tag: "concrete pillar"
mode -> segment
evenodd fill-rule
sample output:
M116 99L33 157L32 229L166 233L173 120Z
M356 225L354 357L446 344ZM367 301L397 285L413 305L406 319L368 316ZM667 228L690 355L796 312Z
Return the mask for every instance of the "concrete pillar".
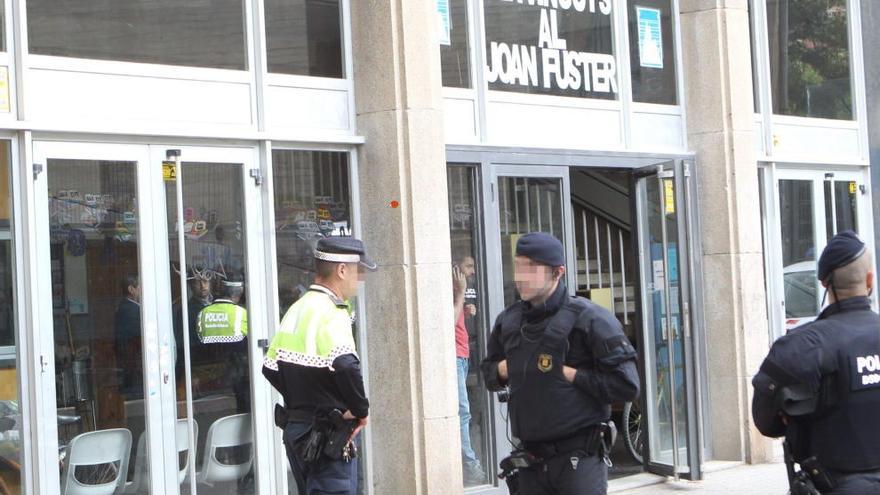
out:
M375 494L462 493L462 476L458 419L446 171L443 127L439 49L436 36L436 8L433 2L405 0L359 0L351 2L354 73L358 133L367 139L359 151L359 169L363 238L381 268L367 280L366 289L371 419L373 480Z
M869 137L869 157L871 166L873 210L874 218L880 219L880 163L880 59L875 55L880 49L880 34L875 27L880 20L880 3L870 0L862 0L861 5L862 39L864 56L867 105L867 118ZM880 246L880 228L875 228L875 246ZM880 265L880 249L876 249L875 255L878 267Z
M751 390L750 381L768 350L769 334L764 285L760 208L753 116L754 110L751 72L750 33L746 0L680 0L682 43L689 146L696 151L701 220L705 291L706 340L708 344L708 379L710 434L715 459L760 462L770 460L772 443L762 437L753 426L750 412Z

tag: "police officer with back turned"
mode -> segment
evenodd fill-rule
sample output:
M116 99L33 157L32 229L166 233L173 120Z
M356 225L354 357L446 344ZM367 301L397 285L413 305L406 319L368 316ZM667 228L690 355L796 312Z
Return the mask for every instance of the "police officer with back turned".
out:
M512 465L517 468L518 492L524 495L584 495L605 494L607 490L607 467L613 427L610 418L612 402L633 400L638 394L640 385L636 367L636 354L613 313L583 298L571 297L564 282L565 264L564 249L559 240L547 233L529 233L517 241L515 261L515 283L521 299L504 310L497 318L488 345L488 353L481 366L489 389L497 391L509 386L509 412L513 434L522 443L511 457L502 461L503 474L508 474Z
M818 262L818 279L825 288L829 304L813 322L794 329L774 343L753 382L754 394L752 409L755 424L762 434L772 437L785 436L786 461L793 495L804 494L866 495L880 494L880 429L876 420L880 407L880 316L871 310L870 294L875 286L871 252L853 232L847 231L834 236L829 242ZM801 471L795 472L794 463L800 464Z

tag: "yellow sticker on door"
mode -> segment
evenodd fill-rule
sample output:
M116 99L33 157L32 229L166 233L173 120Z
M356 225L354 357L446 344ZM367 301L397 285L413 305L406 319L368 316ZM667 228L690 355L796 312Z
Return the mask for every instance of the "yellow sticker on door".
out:
M665 214L675 214L675 195L674 184L672 179L663 179L664 190Z
M176 163L172 161L163 161L162 165L163 177L164 181L176 181Z

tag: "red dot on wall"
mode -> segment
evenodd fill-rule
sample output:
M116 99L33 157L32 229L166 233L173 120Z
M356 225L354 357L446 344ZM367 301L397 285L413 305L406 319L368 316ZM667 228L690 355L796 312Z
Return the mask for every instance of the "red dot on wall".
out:
M392 200L390 203L390 207L395 209L399 207L400 205L399 201L395 200Z

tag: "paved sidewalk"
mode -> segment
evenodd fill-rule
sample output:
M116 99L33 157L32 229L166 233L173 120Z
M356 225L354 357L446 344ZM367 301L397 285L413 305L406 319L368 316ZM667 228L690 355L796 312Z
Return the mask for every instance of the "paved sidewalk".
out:
M788 490L787 478L784 464L780 463L753 465L739 465L731 468L707 473L702 481L698 482L681 481L677 482L670 480L663 483L619 491L615 490L610 492L616 495L647 495L673 493L689 495L786 495Z

